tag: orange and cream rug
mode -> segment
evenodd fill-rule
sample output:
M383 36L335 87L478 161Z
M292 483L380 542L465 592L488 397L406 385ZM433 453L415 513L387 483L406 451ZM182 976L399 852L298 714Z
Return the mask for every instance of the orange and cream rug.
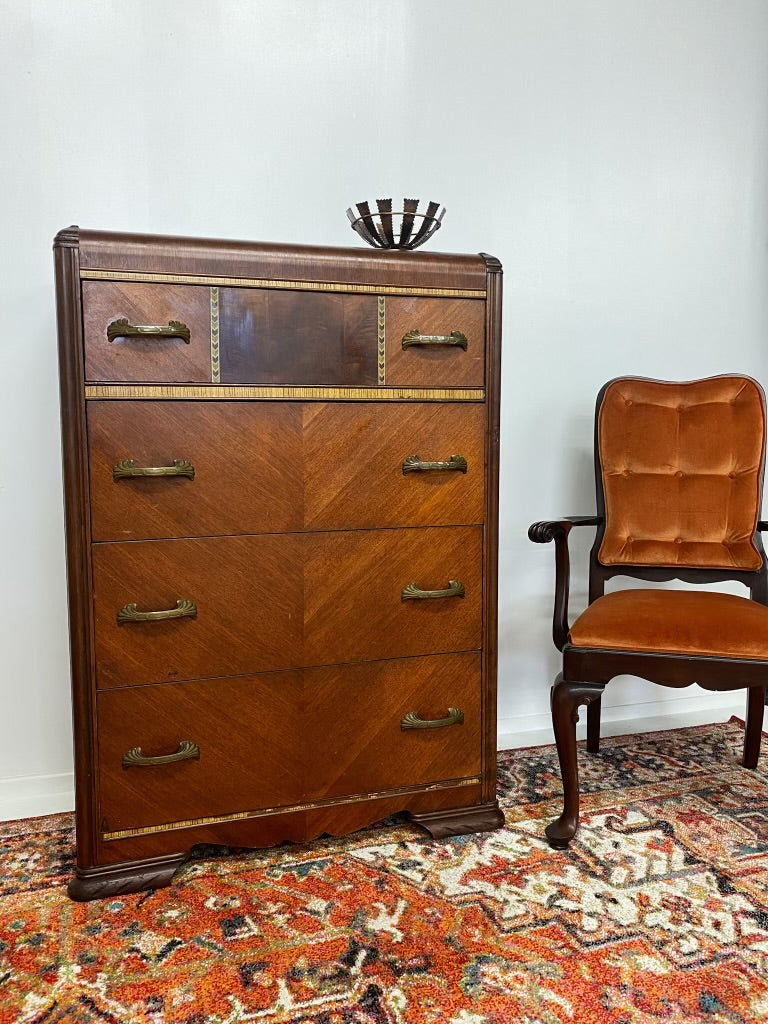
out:
M755 772L739 767L742 727L735 719L725 724L605 739L599 756L579 752L583 796L581 829L568 852L552 851L542 839L543 826L559 809L560 782L554 746L499 753L499 786L507 827L497 832L432 842L410 825L393 821L353 836L256 852L206 850L179 871L171 888L87 904L70 903L65 892L74 857L71 814L0 824L0 1023L11 1024L233 1024L246 1021L303 1024L751 1024L768 1021L768 749Z

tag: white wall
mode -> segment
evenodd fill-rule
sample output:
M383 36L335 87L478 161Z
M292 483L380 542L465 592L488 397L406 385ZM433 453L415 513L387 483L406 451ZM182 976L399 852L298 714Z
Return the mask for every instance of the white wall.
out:
M766 208L768 197L768 4L760 0L251 0L0 0L0 125L3 228L0 405L0 690L5 711L0 726L0 813L28 814L70 805L70 721L51 239L70 222L87 227L329 244L354 244L344 211L356 199L413 194L443 201L449 210L433 249L492 252L505 263L505 308L500 634L500 728L515 734L547 723L548 687L558 663L550 639L553 550L531 545L525 535L531 520L592 510L591 425L593 398L602 381L622 372L676 378L743 369L768 383ZM614 717L695 707L689 691L664 691L636 681L616 681L608 699ZM584 572L578 571L573 601L583 601Z

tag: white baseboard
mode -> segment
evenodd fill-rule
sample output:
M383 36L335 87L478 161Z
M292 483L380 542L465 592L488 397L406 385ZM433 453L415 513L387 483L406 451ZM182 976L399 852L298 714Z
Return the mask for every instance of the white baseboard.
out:
M4 821L70 811L74 810L74 775L70 772L56 774L0 779L0 819Z
M727 693L711 693L644 703L603 708L601 733L605 736L669 729L726 720L733 714L743 717L745 710L745 691ZM59 774L0 779L0 821L72 811L74 807L74 780L72 772ZM507 749L551 743L553 739L551 720L547 714L500 718L498 724L498 749ZM585 736L586 716L583 712L576 732L580 739Z
M712 693L602 708L601 719L601 735L610 736L663 730L726 721L734 714L744 719L746 707L746 690L732 692ZM554 739L552 730L551 717L547 714L499 718L497 749L510 749L552 743ZM583 739L586 735L586 709L581 708L576 737Z

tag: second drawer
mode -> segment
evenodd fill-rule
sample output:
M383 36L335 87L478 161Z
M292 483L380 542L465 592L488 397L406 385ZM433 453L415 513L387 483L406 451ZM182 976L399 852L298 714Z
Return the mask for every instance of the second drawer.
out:
M95 645L98 687L105 688L155 682L479 649L482 643L482 527L435 528L189 539L94 545L93 554Z
M331 403L149 402L100 401L88 403L88 420L93 539L98 541L312 530L357 529L396 526L471 524L484 521L484 408L483 404L373 403Z

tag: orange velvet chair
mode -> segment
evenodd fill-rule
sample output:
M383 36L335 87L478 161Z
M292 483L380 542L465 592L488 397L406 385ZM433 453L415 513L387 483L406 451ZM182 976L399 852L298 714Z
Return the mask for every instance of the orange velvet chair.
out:
M757 382L745 376L727 375L681 383L623 377L607 382L597 397L595 420L596 515L534 523L528 537L537 543L555 542L556 569L553 638L564 659L551 693L553 724L564 789L564 812L545 829L550 846L565 849L578 829L579 789L575 730L579 705L587 705L587 751L599 750L600 699L605 686L615 675L630 674L673 688L697 683L708 690L748 689L743 765L755 768L759 755L768 665L768 578L760 531L768 528L759 518L765 457L766 419L765 395ZM597 527L589 564L589 606L568 626L569 563L568 536L573 526ZM698 584L737 580L748 588L750 597L696 590L636 588L605 593L605 581L619 575L651 581L681 580Z

